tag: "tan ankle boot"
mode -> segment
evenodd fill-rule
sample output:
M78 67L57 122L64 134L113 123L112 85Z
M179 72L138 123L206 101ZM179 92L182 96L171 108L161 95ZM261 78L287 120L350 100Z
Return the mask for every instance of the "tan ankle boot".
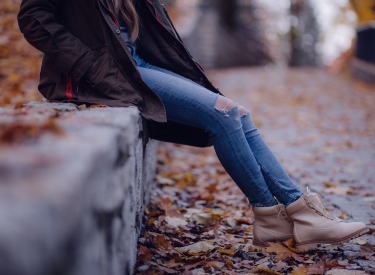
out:
M279 204L274 206L268 207L253 207L254 216L253 235L253 245L264 247L268 246L266 242L285 241L293 237L293 224L285 209L285 205Z
M296 242L296 248L302 252L322 248L327 244L338 244L358 237L368 232L369 230L366 225L360 222L344 223L339 219L327 212L323 206L321 196L316 193L310 193L303 196L286 208L287 212L294 222L294 238Z

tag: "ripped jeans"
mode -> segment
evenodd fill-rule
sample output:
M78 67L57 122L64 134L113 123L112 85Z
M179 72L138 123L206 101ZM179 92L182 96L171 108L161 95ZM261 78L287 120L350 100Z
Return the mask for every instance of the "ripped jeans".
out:
M246 196L252 206L263 207L276 205L275 197L286 206L295 201L303 195L299 189L293 182L260 136L250 117L250 113L243 108L240 112L238 105L226 98L219 96L192 81L174 73L147 63L137 55L135 49L130 49L139 71L144 81L160 98L165 106L168 120L200 128L208 132L218 157L224 168Z

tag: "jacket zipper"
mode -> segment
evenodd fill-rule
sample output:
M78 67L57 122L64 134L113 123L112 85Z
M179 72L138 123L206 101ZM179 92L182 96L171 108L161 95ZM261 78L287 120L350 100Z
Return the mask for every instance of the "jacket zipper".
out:
M158 15L158 14L155 7L154 6L153 2L151 0L147 0L147 1L151 6L152 4L152 6L154 10L157 21L165 28L166 28Z
M100 2L105 9L109 12L112 18L112 19L117 27L118 29L119 27L119 23L116 17L110 9L104 4L102 0L100 0Z
M72 78L70 76L66 76L66 89L65 93L67 98L70 99L74 98L73 97L73 91Z

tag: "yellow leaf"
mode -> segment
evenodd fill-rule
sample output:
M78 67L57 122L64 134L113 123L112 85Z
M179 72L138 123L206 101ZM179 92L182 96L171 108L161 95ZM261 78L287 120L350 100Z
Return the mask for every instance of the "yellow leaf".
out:
M291 250L279 243L275 243L271 242L267 244L270 246L265 248L265 252L272 253L276 253L276 254L284 252L291 252Z
M232 256L235 254L235 250L229 249L225 249L219 248L218 250L220 253Z
M332 187L327 188L322 192L329 194L333 194L337 195L344 196L348 194L354 194L355 192L355 190L349 187L334 186Z
M193 213L191 217L191 220L197 222L195 223L199 225L203 225L207 226L208 225L212 225L216 223L216 221L213 215L214 214L208 213Z
M306 268L303 266L299 266L301 267L296 267L290 275L305 275L306 273Z
M262 266L257 266L256 268L261 271L271 274L274 274L281 275L283 274L276 271L270 269Z

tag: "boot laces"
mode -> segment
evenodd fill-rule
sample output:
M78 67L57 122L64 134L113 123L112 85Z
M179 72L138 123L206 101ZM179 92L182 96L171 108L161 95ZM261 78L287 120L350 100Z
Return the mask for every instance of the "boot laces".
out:
M311 208L315 210L317 214L331 220L335 220L335 217L326 210L323 205L322 200L322 199L319 193L314 193L310 192L310 190L307 186L307 195L310 199L311 200L307 201L307 205Z

